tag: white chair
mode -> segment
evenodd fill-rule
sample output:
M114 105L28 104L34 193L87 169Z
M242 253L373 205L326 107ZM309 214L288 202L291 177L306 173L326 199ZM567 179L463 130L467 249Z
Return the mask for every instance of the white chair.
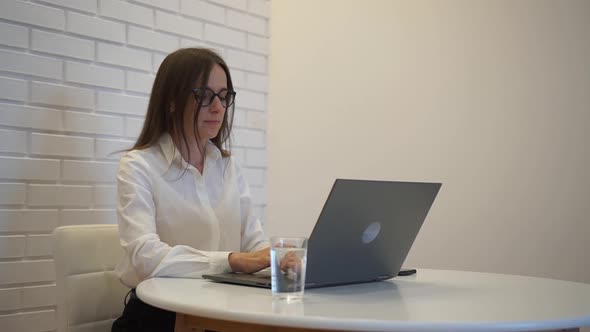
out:
M53 246L56 271L56 284L58 332L105 332L110 331L113 320L121 315L124 304L124 297L129 289L122 285L113 271L123 253L123 249L120 244L117 225L102 225L87 225L65 226L56 228L53 233Z

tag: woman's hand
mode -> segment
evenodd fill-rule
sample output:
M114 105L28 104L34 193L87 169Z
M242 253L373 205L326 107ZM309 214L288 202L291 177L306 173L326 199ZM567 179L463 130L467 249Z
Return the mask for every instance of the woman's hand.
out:
M289 275L292 274L299 276L301 275L302 263L301 258L298 257L295 252L289 250L285 255L280 262L280 270L281 270Z
M257 272L270 266L270 248L266 248L258 251L245 253L246 252L234 252L229 255L228 258L230 266L233 272L252 273Z

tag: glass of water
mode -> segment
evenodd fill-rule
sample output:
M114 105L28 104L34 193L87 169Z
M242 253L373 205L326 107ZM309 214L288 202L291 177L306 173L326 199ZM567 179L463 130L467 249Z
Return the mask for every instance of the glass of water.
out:
M307 257L307 243L308 241L306 237L271 237L271 259L272 293L274 299L298 300L302 299L304 293Z

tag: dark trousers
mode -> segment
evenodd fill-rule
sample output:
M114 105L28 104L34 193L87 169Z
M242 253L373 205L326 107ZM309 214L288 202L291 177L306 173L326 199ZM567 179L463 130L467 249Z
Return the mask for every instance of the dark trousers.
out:
M132 289L128 295L124 310L122 316L114 321L113 323L111 332L174 332L176 313L157 308L145 303L138 298L135 293L135 289Z

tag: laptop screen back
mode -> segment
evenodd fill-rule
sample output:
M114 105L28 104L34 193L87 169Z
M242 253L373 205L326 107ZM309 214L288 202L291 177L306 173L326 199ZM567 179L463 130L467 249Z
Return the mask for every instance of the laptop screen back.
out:
M393 182L337 179L326 202L309 240L306 283L311 287L355 283L386 279L397 276L441 186L439 183Z

